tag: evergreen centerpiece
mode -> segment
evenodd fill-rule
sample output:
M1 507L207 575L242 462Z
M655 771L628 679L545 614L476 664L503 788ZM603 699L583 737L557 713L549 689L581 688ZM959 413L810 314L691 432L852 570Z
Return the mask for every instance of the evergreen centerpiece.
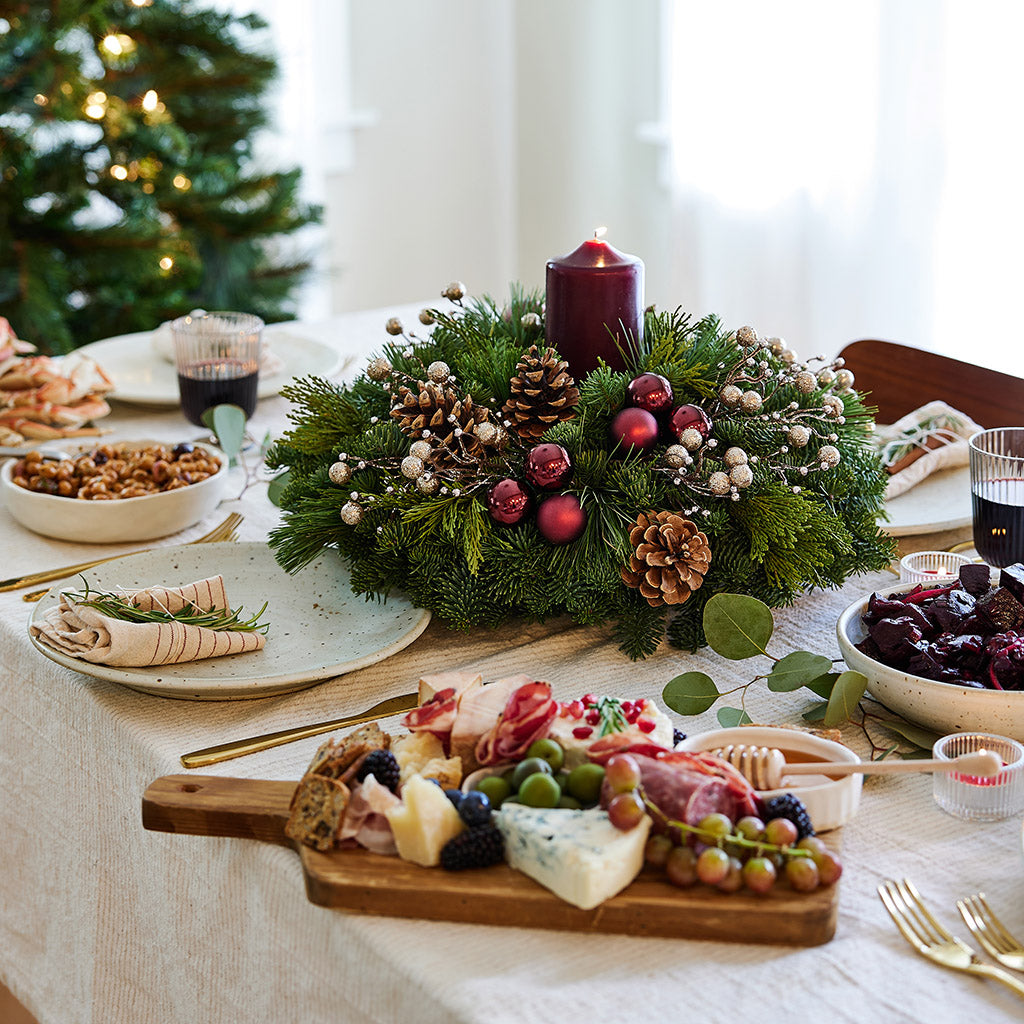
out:
M285 252L284 237L320 217L318 211L298 200L300 170L261 167L252 153L256 134L267 122L266 94L277 72L268 27L256 15L239 16L193 0L87 0L65 4L13 0L0 11L0 81L3 89L0 134L0 308L24 339L51 353L64 352L102 337L152 328L195 307L248 310L269 322L294 316L291 296L308 267L304 258Z
M286 517L270 538L279 561L289 571L300 570L326 546L337 546L350 564L353 591L380 597L396 586L455 628L492 625L512 615L537 620L565 612L581 623L610 622L623 651L633 659L650 655L664 638L691 650L704 643L702 609L715 593L751 594L773 607L789 604L802 591L839 585L851 574L884 568L891 558L891 542L877 527L886 476L870 444L871 416L840 361L804 364L778 339L761 340L749 326L728 334L714 316L695 322L681 312L647 312L643 336L625 356L624 373L601 364L578 382L544 339L542 296L515 290L504 308L487 298L467 302L457 281L441 293L456 303L452 311L423 310L424 335L411 334L394 318L385 327L393 339L349 387L309 377L282 392L295 404L291 427L269 452L269 465L291 470L280 500Z

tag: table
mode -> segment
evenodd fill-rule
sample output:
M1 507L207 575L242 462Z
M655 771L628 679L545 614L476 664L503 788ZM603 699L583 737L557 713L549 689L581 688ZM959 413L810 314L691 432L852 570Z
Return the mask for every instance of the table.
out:
M291 850L250 841L150 833L141 829L140 796L153 778L182 771L179 754L212 743L355 712L383 697L408 690L422 673L470 667L489 678L522 670L549 681L561 700L594 690L618 696L658 697L666 681L683 671L704 670L724 687L750 680L755 662L728 662L707 651L692 655L666 646L638 665L624 658L601 630L561 621L452 634L436 620L410 648L382 663L298 693L250 701L198 703L147 696L67 670L40 656L26 641L27 607L17 593L0 595L0 835L0 979L43 1024L135 1022L469 1022L678 1020L689 1006L704 1021L952 1022L1021 1020L1022 1003L1001 986L943 971L915 955L895 930L874 891L884 877L911 877L947 924L958 930L954 898L983 889L1014 932L1023 934L1021 819L975 826L947 816L932 803L930 776L867 779L859 815L845 829L837 936L826 946L801 948L576 934L351 916L311 905L305 898L298 859ZM812 649L835 657L834 623L840 610L859 595L893 580L884 572L850 580L840 592L813 594L778 614L773 650ZM84 559L86 547L47 540L22 529L0 509L5 575ZM384 341L383 321L394 312L412 319L418 307L342 316L318 329L352 357L343 372L350 375ZM312 739L202 770L211 774L297 780L320 740ZM107 422L118 438L180 439L197 435L176 412L118 405ZM262 540L278 518L261 482L224 504L245 512L241 540ZM798 694L768 695L760 685L750 688L746 706L756 721L796 723L805 700ZM284 429L288 404L276 397L261 402L251 424L255 436ZM678 723L690 733L717 725L712 712ZM192 540L218 521L213 517L163 544ZM843 737L863 755L868 748L858 728L847 726Z

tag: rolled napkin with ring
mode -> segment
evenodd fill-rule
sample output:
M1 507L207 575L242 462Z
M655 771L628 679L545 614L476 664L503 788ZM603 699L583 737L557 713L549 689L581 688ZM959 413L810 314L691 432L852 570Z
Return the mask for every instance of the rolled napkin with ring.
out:
M968 439L983 428L969 417L941 401L934 401L911 412L893 424L876 428L874 440L886 470L890 475L885 494L886 501L904 493L938 470L966 466L969 461Z
M193 661L260 650L264 647L266 626L255 623L262 611L245 622L229 608L223 577L217 576L177 587L153 587L137 590L120 590L113 594L61 591L59 603L47 611L41 622L30 624L31 635L60 653L90 662L119 667L155 666ZM180 614L185 622L171 617Z

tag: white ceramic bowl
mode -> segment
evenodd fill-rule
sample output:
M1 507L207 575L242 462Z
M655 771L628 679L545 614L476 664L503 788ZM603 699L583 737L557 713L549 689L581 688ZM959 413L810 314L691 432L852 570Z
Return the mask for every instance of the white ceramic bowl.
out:
M213 510L222 498L228 469L226 457L216 449L205 445L195 444L220 457L221 466L218 472L204 481L181 488L139 497L105 501L80 500L31 491L14 484L11 478L16 459L7 460L0 469L0 487L6 507L14 519L33 532L62 540L89 543L113 543L154 539L175 533L198 522ZM136 444L142 446L159 442L145 441Z
M676 750L709 751L731 745L766 746L794 752L803 759L844 762L859 764L861 759L846 746L797 730L751 726L713 730L689 737L678 745ZM858 810L862 786L862 774L832 778L813 776L801 777L800 783L776 790L759 791L759 796L769 798L788 792L799 798L806 808L816 831L821 832L839 827L849 821Z
M837 622L837 634L840 651L849 668L864 674L868 678L867 690L889 709L910 721L942 734L963 731L989 732L1024 742L1024 692L975 689L931 680L883 664L865 655L854 646L868 634L860 618L867 608L869 595L848 606ZM878 590L883 595L908 592L914 585L905 582ZM949 582L950 577L936 582Z

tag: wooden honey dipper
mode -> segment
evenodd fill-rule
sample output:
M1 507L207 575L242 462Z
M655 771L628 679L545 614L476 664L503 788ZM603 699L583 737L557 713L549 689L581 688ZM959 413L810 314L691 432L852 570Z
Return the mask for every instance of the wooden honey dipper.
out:
M1004 766L1002 759L995 752L982 749L948 760L930 759L881 761L839 762L816 761L793 763L786 762L784 753L776 748L734 744L709 751L731 764L759 791L781 788L783 776L816 775L841 776L856 774L891 774L917 772L959 772L964 774L988 778L998 775Z

